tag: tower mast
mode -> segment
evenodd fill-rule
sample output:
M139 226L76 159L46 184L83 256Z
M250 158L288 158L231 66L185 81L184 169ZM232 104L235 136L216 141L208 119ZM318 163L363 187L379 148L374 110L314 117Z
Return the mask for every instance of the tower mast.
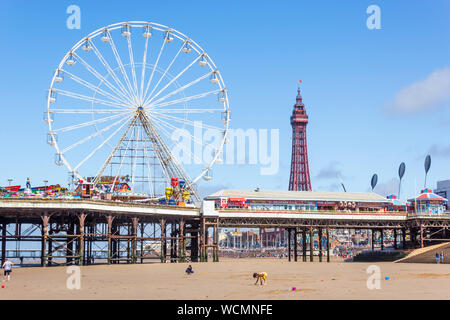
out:
M292 149L291 166L289 188L290 191L311 191L311 183L309 169L307 146L307 140L306 129L308 122L308 117L306 113L305 106L302 101L302 97L299 85L296 101L292 115L290 118L290 122L292 127Z

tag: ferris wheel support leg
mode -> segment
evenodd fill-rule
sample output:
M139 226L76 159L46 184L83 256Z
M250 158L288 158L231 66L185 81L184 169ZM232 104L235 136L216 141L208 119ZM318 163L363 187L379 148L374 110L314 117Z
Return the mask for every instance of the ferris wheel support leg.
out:
M122 144L122 143L128 134L129 131L136 121L138 114L136 113L118 143L110 154L100 170L96 176L96 177L93 182L93 184L94 188L95 188L97 184L98 184L103 173L108 166L114 156Z

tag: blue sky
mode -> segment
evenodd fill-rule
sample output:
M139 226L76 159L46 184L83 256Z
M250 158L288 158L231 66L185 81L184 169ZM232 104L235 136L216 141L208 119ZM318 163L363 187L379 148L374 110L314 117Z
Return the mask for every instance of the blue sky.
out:
M422 1L320 1L222 1L17 1L3 0L0 4L0 19L2 40L0 81L2 116L0 120L1 139L0 184L7 185L7 178L13 178L15 183L24 185L28 175L35 185L48 178L49 183L67 183L67 169L54 165L54 150L45 143L47 127L42 120L45 103L45 90L49 87L52 73L65 53L86 34L105 25L128 20L147 20L170 26L187 34L203 46L219 67L229 92L232 128L280 129L280 169L278 175L262 176L258 165L221 165L214 168L214 179L200 185L204 194L223 188L252 189L258 186L263 189L287 189L290 166L291 131L289 119L295 99L298 79L303 79L302 94L309 115L308 140L312 184L314 190L338 190L337 171L341 174L348 191L368 191L372 173L379 173L379 193L391 192L397 189L397 168L401 161L407 162L402 197L409 197L423 186L424 175L423 162L427 153L431 154L433 161L427 184L434 189L437 180L449 179L450 142L448 138L450 121L448 69L450 65L450 2L446 0ZM374 4L381 8L381 30L369 30L366 25L367 7ZM66 8L73 3L81 8L81 30L68 30ZM423 99L414 110L408 108L418 99Z

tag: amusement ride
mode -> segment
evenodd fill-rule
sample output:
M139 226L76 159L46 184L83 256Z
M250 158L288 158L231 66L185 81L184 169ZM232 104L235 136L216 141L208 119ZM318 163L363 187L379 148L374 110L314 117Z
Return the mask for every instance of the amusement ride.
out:
M47 143L56 149L55 164L67 166L73 183L86 196L97 194L159 200L177 204L192 200L200 200L195 184L202 178L209 181L212 177L212 166L222 161L222 149L226 139L230 118L228 95L221 73L211 58L202 47L189 37L175 29L153 22L132 21L116 23L100 28L84 37L64 55L54 72L47 94L47 106L43 117L48 126Z

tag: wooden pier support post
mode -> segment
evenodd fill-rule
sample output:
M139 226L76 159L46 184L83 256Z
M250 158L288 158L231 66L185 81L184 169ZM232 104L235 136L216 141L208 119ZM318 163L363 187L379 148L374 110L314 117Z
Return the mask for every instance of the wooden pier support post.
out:
M307 261L307 251L306 253L307 247L307 241L306 232L306 228L302 228L302 261L305 262Z
M73 237L68 237L66 241L66 263L67 265L71 265L73 260L73 258L67 256L74 256L73 245ZM71 236L75 235L74 234L74 224L73 222L69 222L68 225L68 229L67 234Z
M219 237L219 223L218 219L217 219L214 225L213 234L213 243L214 247L213 256L213 262L219 262L219 245L218 241ZM248 237L247 238L247 243L248 241ZM248 235L248 233L246 234Z
M397 249L397 229L394 229L394 249Z
M310 262L313 262L314 246L314 238L313 227L311 226L309 231L310 237L310 243L309 241L310 249Z
M166 262L166 223L165 219L161 219L160 221L161 233L161 237L160 235L161 241L160 247L161 245L160 256L161 262L164 263Z
M137 217L133 217L132 220L132 234L131 253L131 262L132 264L136 264L137 262L137 233L139 220Z
M79 230L80 234L79 239L79 251L78 256L79 254L79 260L78 265L84 265L85 263L84 245L85 227L85 222L86 214L83 213L78 216L79 220Z
M423 240L424 236L423 230L423 226L424 225L420 224L420 244L422 249L424 246Z
M329 225L327 225L326 230L327 247L327 262L330 262L330 247L329 230Z
M291 228L289 228L287 229L288 233L288 261L291 262Z
M404 228L402 228L402 249L405 249L406 247L406 229Z
M179 223L179 243L178 248L179 252L178 257L179 257L178 261L181 262L185 262L186 260L186 254L184 232L185 221L182 218Z
M48 225L50 217L47 212L43 214L45 215L41 216L42 222L42 233L41 252L41 266L46 268L47 264L47 249Z
M110 264L111 264L112 260L112 225L114 218L110 215L108 215L107 218L107 226L108 230L107 232L108 250L108 254L107 263Z
M374 229L371 229L371 245L372 251L374 251L375 243L375 234Z
M381 250L384 250L384 229L382 228L380 232L380 236L381 240L380 239L381 243Z
M1 265L2 267L6 259L6 245L7 239L6 241L7 231L7 223L4 222L2 225L2 252L1 261Z
M322 228L320 228L318 229L318 233L319 249L319 262L322 262Z
M297 262L298 258L298 230L296 227L294 230L294 261Z
M141 236L140 245L140 258L141 264L143 264L144 258L144 239L143 239L145 232L145 225L142 221L142 223L140 223L140 232Z

